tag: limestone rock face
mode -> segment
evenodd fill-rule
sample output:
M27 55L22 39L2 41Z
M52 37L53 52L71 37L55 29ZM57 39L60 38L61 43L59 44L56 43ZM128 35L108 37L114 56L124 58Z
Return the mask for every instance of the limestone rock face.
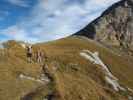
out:
M87 26L83 29L77 33L75 34L77 35L81 35L86 36L90 38L92 38L103 43L109 44L110 45L114 45L121 46L125 48L127 48L133 50L133 0L123 0L116 3L110 7L105 11L103 13L101 16L92 22Z

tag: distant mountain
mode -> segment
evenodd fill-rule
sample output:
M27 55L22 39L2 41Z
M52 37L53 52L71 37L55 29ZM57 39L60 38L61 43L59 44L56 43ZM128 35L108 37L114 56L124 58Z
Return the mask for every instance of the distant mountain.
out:
M80 35L88 37L96 40L105 44L107 44L115 46L120 46L124 48L129 48L127 49L133 50L133 0L123 0L116 3L114 4L102 13L102 15L93 21L83 29L74 35Z
M25 47L32 44L21 41L12 40L8 40L8 41L1 43L0 44L0 48L11 48L18 47L16 48L20 47L27 48Z
M4 48L3 47L3 43L1 41L0 43L0 49Z

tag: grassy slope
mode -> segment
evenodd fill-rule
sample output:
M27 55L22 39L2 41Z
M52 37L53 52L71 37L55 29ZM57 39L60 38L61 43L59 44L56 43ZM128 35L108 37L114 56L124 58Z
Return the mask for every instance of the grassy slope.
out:
M105 64L109 66L110 69L113 73L115 75L120 79L120 83L130 87L131 88L133 88L133 79L132 75L133 69L132 64L133 66L132 59L129 63L124 56L117 56L117 54L111 52L110 50L103 47L98 44L93 42L89 40L87 40L80 38L70 37L64 39L52 42L45 44L43 44L37 45L45 49L46 52L49 58L49 61L53 62L53 61L57 63L56 65L59 68L56 74L55 73L55 78L57 82L57 88L63 96L65 100L81 100L81 98L86 100L90 98L89 100L95 100L108 98L109 99L107 100L117 98L115 99L120 99L117 93L115 94L112 90L108 88L106 83L105 83L103 78L103 74L99 66L94 65L87 60L79 56L79 54L83 49L87 49L93 52L98 51L100 54L100 56L105 63ZM75 71L75 66L76 68L79 71ZM54 65L50 65L53 66L55 66Z
M52 88L53 91L56 91L61 100L126 100L124 96L121 95L124 93L117 93L112 90L105 82L103 77L103 73L98 65L95 65L80 56L79 54L83 49L87 49L93 52L98 51L100 54L101 59L103 60L105 64L109 66L110 70L112 71L115 76L117 76L120 81L120 83L133 89L133 69L132 65L133 65L132 59L131 58L129 62L126 57L122 56L117 56L117 54L113 53L108 49L107 49L92 41L81 38L74 37L71 37L67 38L51 42L39 44L36 44L34 47L35 49L39 47L43 49L46 53L48 57L48 59L47 63L49 67L48 69L50 74L54 77L54 82ZM41 98L45 95L46 89L43 85L35 82L25 80L21 80L17 78L17 74L21 72L35 77L39 76L42 71L40 66L37 64L27 64L24 49L15 47L10 50L13 50L14 54L11 54L7 56L5 56L5 60L3 62L4 57L0 57L0 72L1 70L0 77L0 100L19 100L19 98L30 92L35 90L37 87L37 90L33 96L34 100L41 100ZM53 66L54 68L58 68L56 72L53 71Z
M41 67L37 64L28 64L26 60L25 54L25 50L22 48L18 46L14 46L7 51L5 55L1 55L0 58L0 100L20 100L20 98L39 87L43 85L42 84L35 82L27 80L23 80L19 78L19 74L22 73L30 76L37 77L40 75L41 71Z

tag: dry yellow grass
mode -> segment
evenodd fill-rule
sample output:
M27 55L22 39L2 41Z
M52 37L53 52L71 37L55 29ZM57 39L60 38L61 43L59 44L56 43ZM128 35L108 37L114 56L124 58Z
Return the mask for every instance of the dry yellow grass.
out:
M17 77L19 73L23 73L34 77L38 77L42 72L42 67L38 64L34 63L32 64L28 64L26 60L25 51L21 46L16 45L9 49L9 55L8 56L0 57L0 72L1 70L0 77L0 100L18 100L23 96L31 92L31 94L34 90L35 92L32 96L32 100L42 100L49 92L49 90L55 93L58 93L55 95L58 95L57 100L126 100L126 94L128 93L114 92L113 89L108 86L104 80L104 74L101 69L100 66L92 64L92 63L85 59L80 56L79 54L84 48L93 52L98 51L100 54L101 59L103 60L105 64L109 66L109 68L116 77L118 77L119 81L123 86L127 86L133 89L133 66L132 68L133 63L133 59L131 58L127 60L127 56L121 55L123 56L118 56L117 53L114 53L110 50L93 41L89 40L79 37L69 37L63 39L51 42L45 43L35 44L33 47L35 52L37 48L40 48L45 51L46 54L48 58L47 62L49 73L53 77L53 81L47 86L45 86L36 82L34 82L26 80L21 80ZM53 68L58 68L55 72ZM10 52L13 52L12 55Z

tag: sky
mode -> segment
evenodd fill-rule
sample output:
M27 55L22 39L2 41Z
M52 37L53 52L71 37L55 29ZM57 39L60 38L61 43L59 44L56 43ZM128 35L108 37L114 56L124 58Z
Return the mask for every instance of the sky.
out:
M83 28L93 20L99 16L106 9L114 3L120 1L118 0L0 0L0 41L11 40L17 40L22 41L35 43L38 42L42 42L51 41L57 39L63 38L77 32Z

